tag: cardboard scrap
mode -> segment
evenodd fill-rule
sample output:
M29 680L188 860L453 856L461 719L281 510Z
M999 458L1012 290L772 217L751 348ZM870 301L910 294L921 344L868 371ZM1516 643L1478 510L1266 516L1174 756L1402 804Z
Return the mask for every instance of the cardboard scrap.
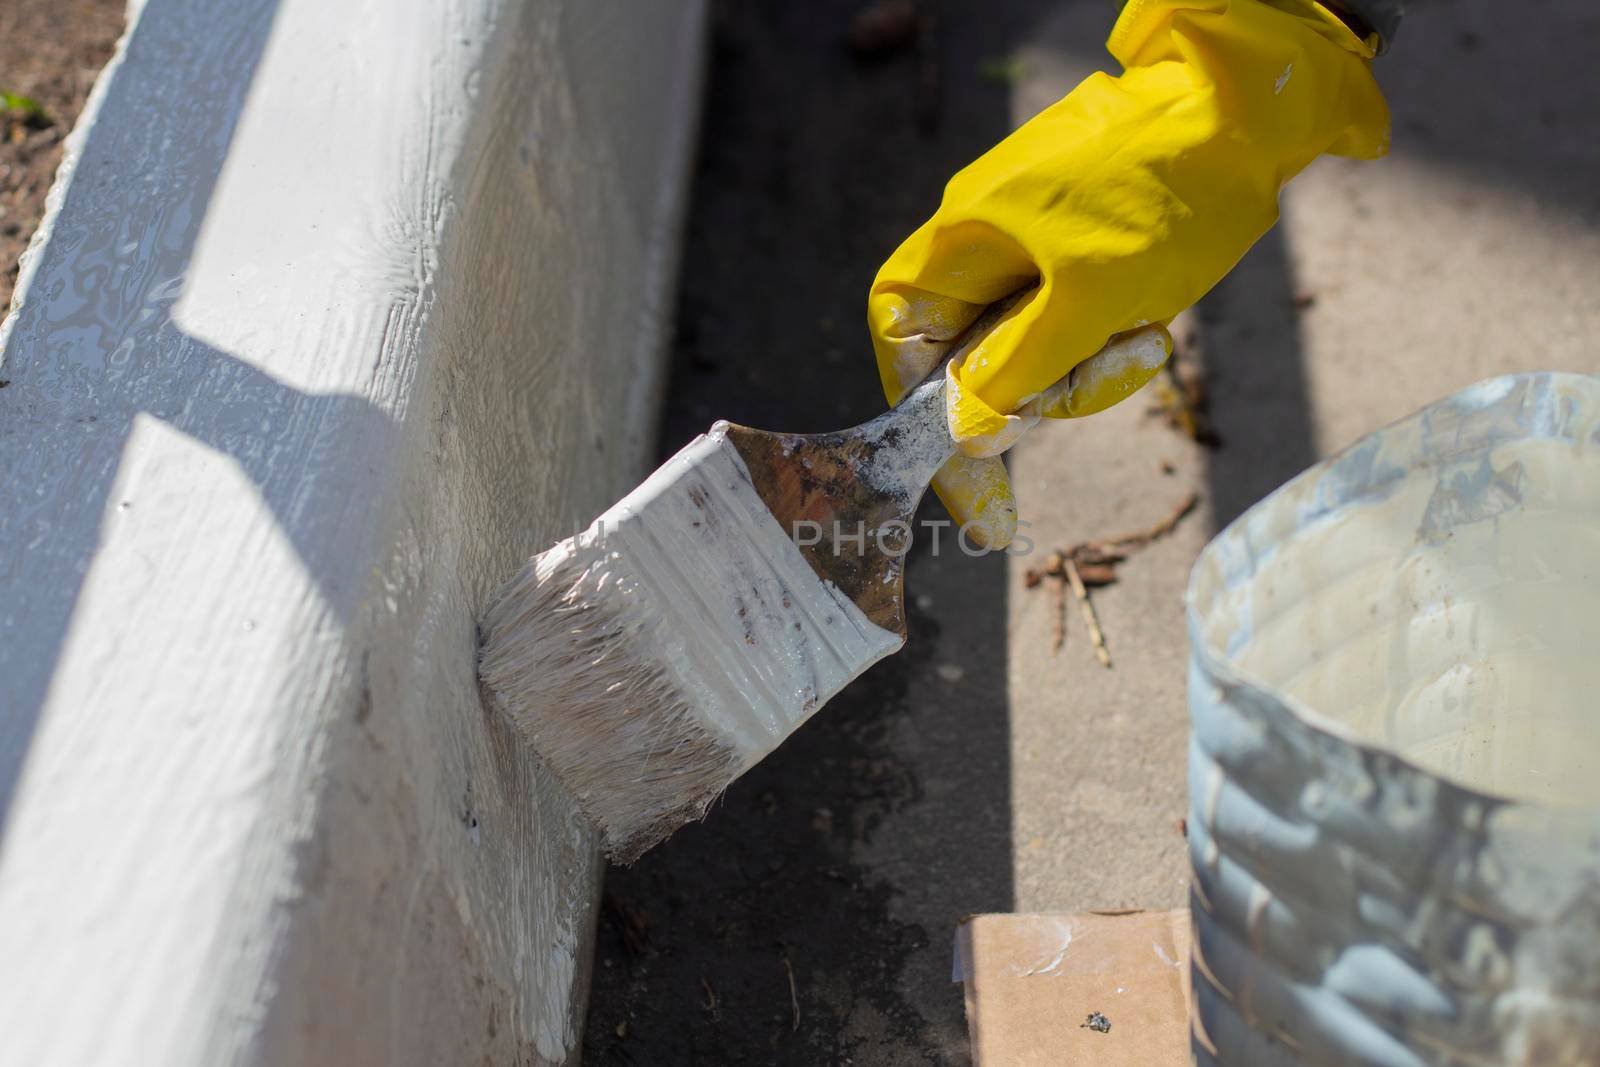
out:
M963 982L970 1039L976 1067L1088 1067L1176 1067L1190 1063L1188 1022L1190 921L1187 909L1178 910L1064 914L984 914L967 919L956 931L956 979Z

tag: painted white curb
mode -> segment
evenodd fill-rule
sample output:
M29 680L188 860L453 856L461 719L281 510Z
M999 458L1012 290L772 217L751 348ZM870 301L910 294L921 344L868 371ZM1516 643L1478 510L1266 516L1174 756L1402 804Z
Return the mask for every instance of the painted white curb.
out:
M530 553L574 531L639 479L650 456L665 314L696 114L705 18L703 3L636 4L615 0L147 0L89 101L0 341L0 590L0 1028L8 1062L44 1064L560 1063L577 1046L600 862L566 799L478 700L474 666L478 606Z

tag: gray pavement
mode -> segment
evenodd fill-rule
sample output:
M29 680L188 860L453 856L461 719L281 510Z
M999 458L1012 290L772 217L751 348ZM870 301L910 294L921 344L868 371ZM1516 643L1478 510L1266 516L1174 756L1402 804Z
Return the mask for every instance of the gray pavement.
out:
M608 880L586 1047L590 1063L965 1063L961 992L949 979L952 928L968 912L1180 905L1184 899L1184 579L1212 532L1306 465L1434 399L1490 374L1540 367L1600 373L1600 93L1591 57L1600 46L1600 12L1587 3L1444 1L1423 5L1378 69L1395 113L1394 153L1382 163L1322 160L1291 187L1282 224L1175 330L1207 374L1221 450L1203 449L1145 414L1144 397L1090 420L1044 426L1012 455L1019 501L1039 549L1148 526L1192 488L1202 503L1173 535L1134 557L1095 599L1116 667L1098 666L1074 611L1063 649L1053 650L1050 592L1023 584L1037 557L972 559L920 545L910 567L912 645L839 698L731 791L709 819ZM666 453L717 418L807 431L861 421L879 404L861 323L864 289L881 257L933 208L946 175L1101 64L1110 4L1023 2L940 6L940 125L917 131L918 62L910 52L861 65L839 43L854 3L728 5L719 13L702 156L683 272L674 372L661 441Z

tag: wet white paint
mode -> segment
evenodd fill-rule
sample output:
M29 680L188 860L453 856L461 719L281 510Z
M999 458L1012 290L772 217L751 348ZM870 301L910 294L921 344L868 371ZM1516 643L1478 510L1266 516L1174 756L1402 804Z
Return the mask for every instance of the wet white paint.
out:
M903 645L903 635L875 625L841 590L816 575L796 539L853 552L818 523L787 529L770 513L724 423L719 421L582 532L541 553L516 575L484 613L481 679L494 704L577 799L584 813L603 833L608 856L629 863L687 821L701 818L723 790L861 672ZM854 477L878 500L907 518L955 447L944 427L942 378L924 382L892 410L846 433L872 457L855 468ZM902 560L890 557L881 526L858 545L878 544L895 597ZM771 444L793 457L802 439L784 435Z
M648 592L632 600L634 613L653 612L658 622L644 631L654 636L654 646L629 650L636 659L667 665L707 729L743 755L739 771L754 765L853 679L904 644L903 636L876 625L832 583L819 578L755 489L746 466L721 425L691 443L598 519L579 542L579 551L606 554L609 568L627 568L617 585Z
M1540 438L1505 441L1441 482L1425 476L1403 480L1386 497L1338 511L1298 531L1293 539L1263 561L1247 593L1252 635L1235 660L1239 668L1367 740L1473 789L1541 804L1600 806L1600 720L1590 700L1600 687L1600 449L1580 437L1578 443ZM1493 514L1471 522L1486 507Z
M1486 456L1486 474L1523 493L1523 506L1488 521L1452 528L1441 541L1403 535L1426 526L1430 512L1454 498L1423 482L1407 484L1387 499L1313 531L1264 570L1255 593L1256 637L1238 661L1243 669L1280 680L1280 690L1346 725L1359 736L1406 754L1412 761L1478 790L1545 803L1600 805L1600 719L1592 704L1600 679L1600 455L1546 440L1503 445ZM1338 596L1316 595L1337 580Z
M0 346L0 636L0 1023L6 1058L31 1064L563 1062L578 1043L600 862L571 802L477 698L475 621L484 599L536 549L558 539L638 480L650 451L660 348L699 74L703 5L393 0L359 2L148 0L84 111Z

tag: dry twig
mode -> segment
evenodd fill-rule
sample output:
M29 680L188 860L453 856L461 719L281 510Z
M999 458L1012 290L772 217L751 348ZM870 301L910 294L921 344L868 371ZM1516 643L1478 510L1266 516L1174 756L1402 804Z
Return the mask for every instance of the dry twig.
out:
M1163 416L1168 425L1202 446L1215 449L1222 443L1209 414L1209 388L1206 374L1189 351L1193 344L1192 338L1180 344L1165 365L1162 377L1155 382L1153 391L1155 402L1147 410L1147 414Z
M785 955L781 959L787 975L791 999L792 1015L792 1031L797 1031L801 1020L801 1015L793 969L788 959Z
M1069 553L1064 559L1064 570L1073 592L1080 604L1082 615L1098 660L1106 669L1110 669L1112 665L1109 653L1092 604L1077 567Z
M1112 537L1080 542L1064 550L1052 551L1046 558L1042 569L1030 569L1024 573L1024 587L1034 589L1048 578L1055 580L1051 589L1053 610L1052 627L1053 648L1058 651L1064 644L1066 632L1066 590L1069 586L1080 603L1097 659L1108 669L1111 665L1109 652L1088 593L1089 589L1111 585L1118 581L1117 565L1123 562L1134 552L1171 534L1198 503L1198 494L1191 490L1160 521L1144 529Z
M702 1006L706 1010L714 1015L717 1013L718 1004L718 1000L713 989L703 974L700 977L701 984L705 994L705 1000Z
M1064 644L1066 637L1066 606L1065 583L1059 580L1054 583L1053 594L1053 650L1058 651Z
M1198 494L1191 489L1178 503L1166 517L1150 527L1136 532L1094 542L1087 543L1084 547L1103 551L1108 548L1112 550L1128 547L1143 547L1170 534L1198 502ZM1117 561L1127 556L1123 552Z

